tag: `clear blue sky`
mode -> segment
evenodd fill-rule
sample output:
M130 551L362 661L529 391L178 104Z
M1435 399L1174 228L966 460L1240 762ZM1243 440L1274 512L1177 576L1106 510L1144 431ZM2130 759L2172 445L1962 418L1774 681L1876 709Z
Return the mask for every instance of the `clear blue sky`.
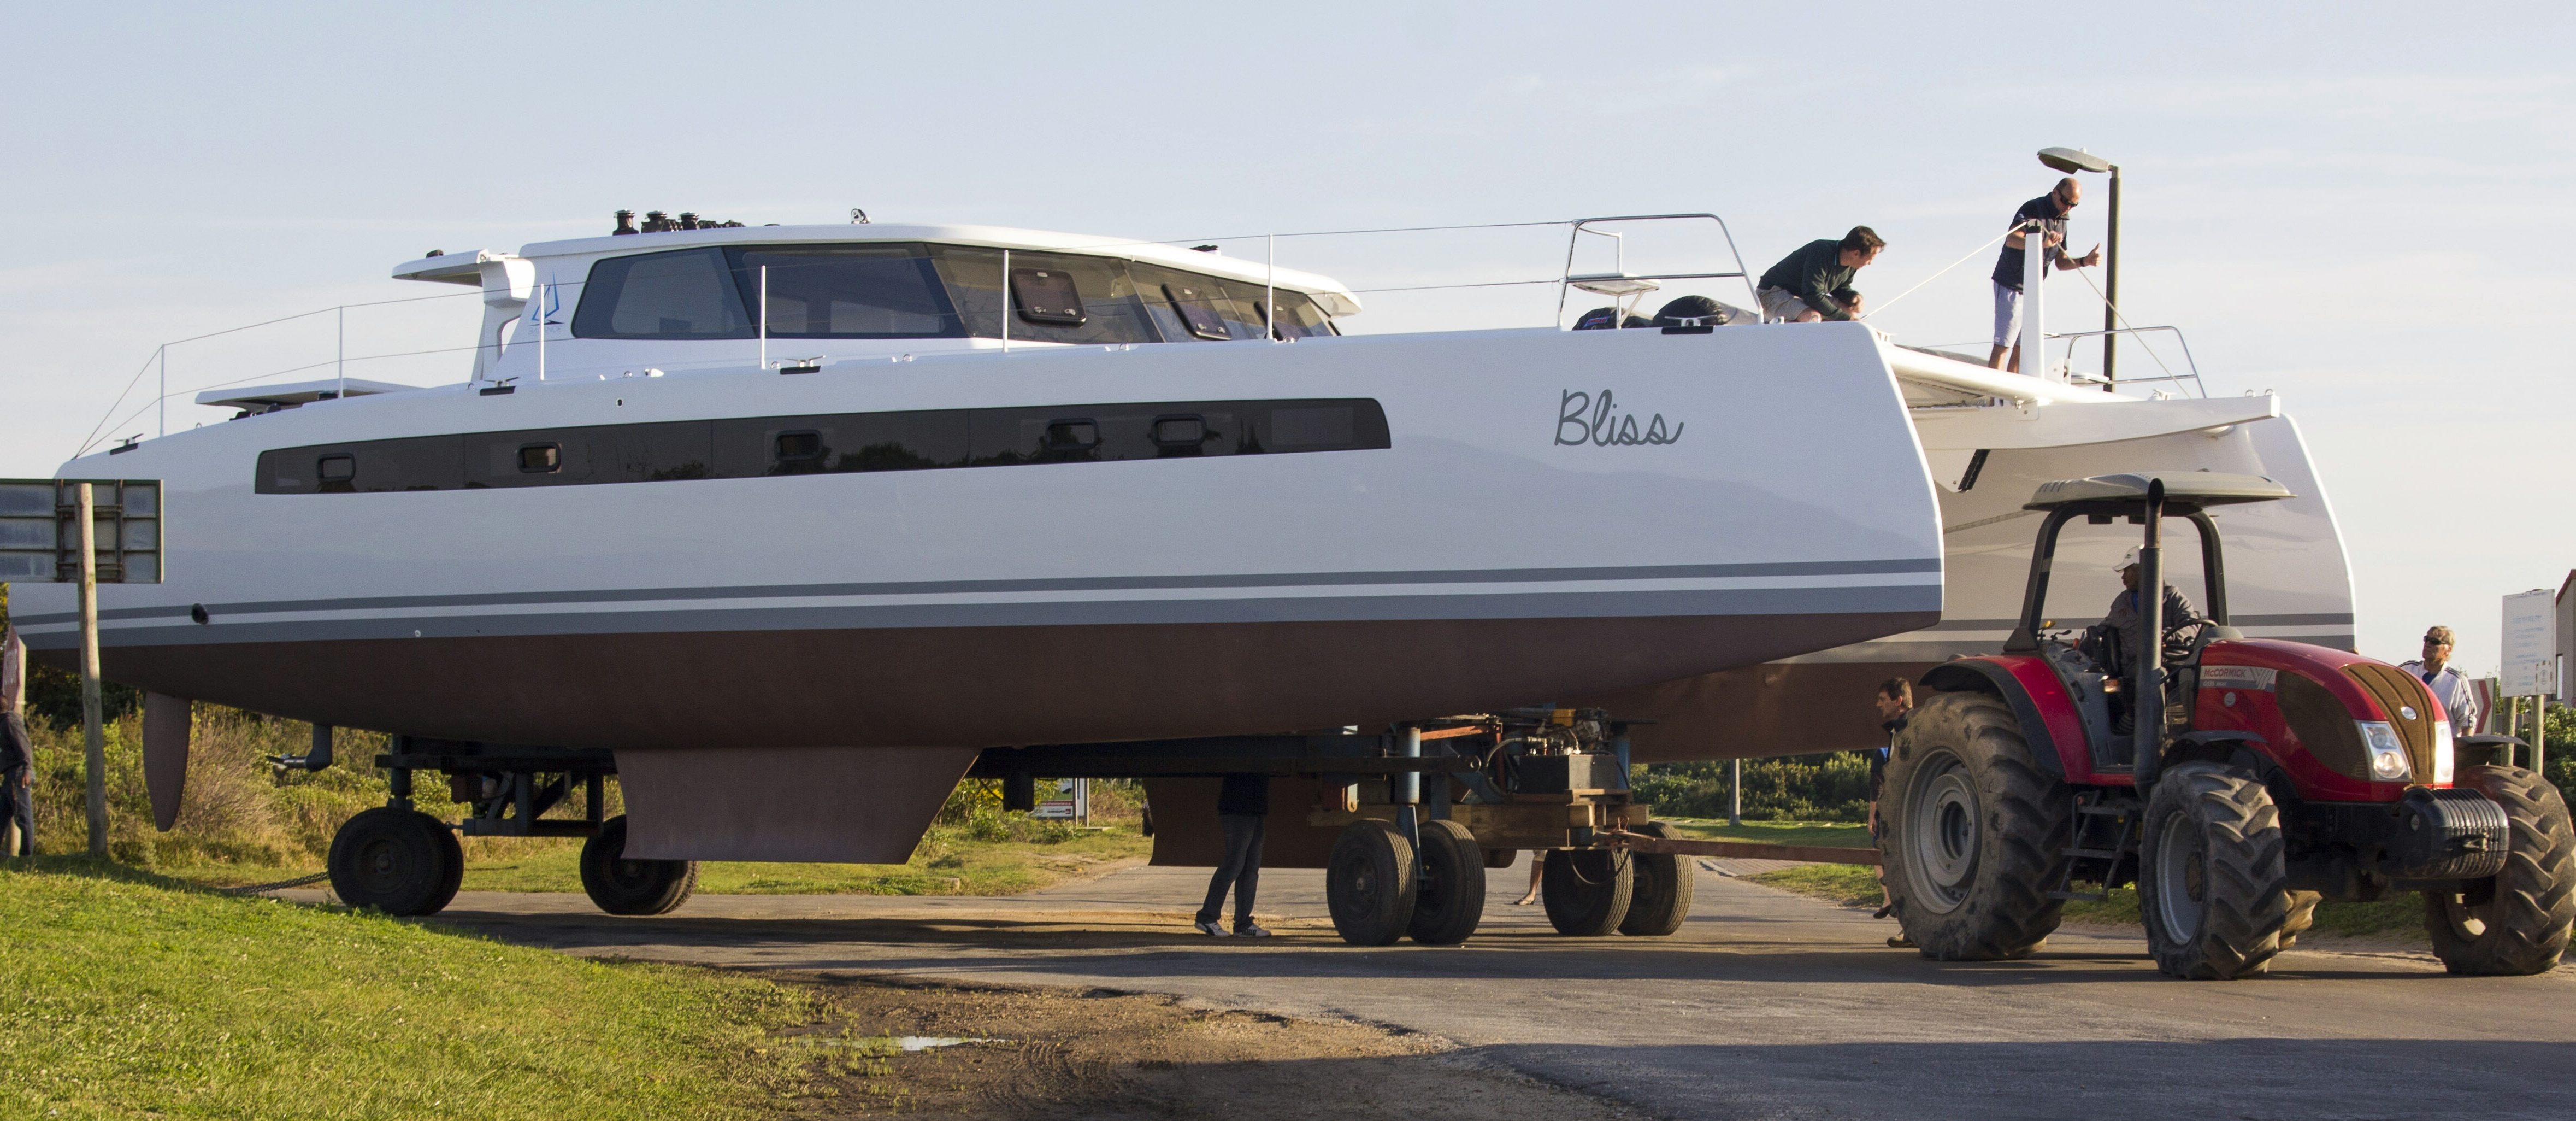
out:
M882 220L969 221L1153 238L1680 210L1724 213L1757 270L1799 242L1869 222L1895 243L1862 286L1889 296L1975 246L2051 179L2029 155L2041 145L2089 146L2126 168L2124 301L2134 321L2183 324L2215 393L2277 389L2300 420L2329 483L2357 570L2364 651L2395 659L2431 621L2458 627L2471 669L2495 663L2500 594L2555 584L2576 562L2576 527L2557 503L2571 468L2570 219L2576 20L2565 5L1948 5L1116 4L1068 5L404 5L252 6L16 5L0 47L0 475L50 474L162 341L336 303L423 295L385 270L418 254L604 232L615 207L685 209L754 223L839 221L856 205ZM1358 285L1548 276L1552 237L1489 236L1370 251L1282 244L1282 264L1336 269ZM173 350L173 390L330 357L328 318ZM352 312L351 354L459 345L475 314L471 298ZM1910 340L1976 339L1986 316L1982 261L1944 276L1881 321ZM459 379L462 358L372 362L352 374L422 382ZM1381 297L1371 313L1380 329L1466 312L1440 302ZM2102 230L2098 182L2073 234L2080 250ZM2090 293L2061 280L2051 290L2062 315ZM174 406L173 428L222 415Z

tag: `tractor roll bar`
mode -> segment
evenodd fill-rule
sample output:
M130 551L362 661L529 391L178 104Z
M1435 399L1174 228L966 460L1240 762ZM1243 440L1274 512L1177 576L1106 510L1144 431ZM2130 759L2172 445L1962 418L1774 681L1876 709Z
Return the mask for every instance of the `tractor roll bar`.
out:
M2100 501L2069 504L2052 509L2036 540L2021 617L2006 644L2006 652L2025 653L2037 650L2036 638L2046 618L2044 608L2054 553L2063 524L2077 516L2143 516L2138 501ZM2229 625L2221 536L2206 511L2169 501L2165 507L2168 515L2187 517L2195 526L2201 545L2208 620L2219 625Z

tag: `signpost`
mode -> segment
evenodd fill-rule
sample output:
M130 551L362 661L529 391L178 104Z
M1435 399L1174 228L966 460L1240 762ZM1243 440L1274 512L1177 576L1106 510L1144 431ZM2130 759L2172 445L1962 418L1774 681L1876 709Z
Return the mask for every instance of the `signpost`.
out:
M2551 589L2539 589L2502 598L2503 639L2499 672L2503 692L2512 697L2533 697L2530 739L2532 770L2539 771L2543 764L2547 696L2557 690L2555 618L2555 594Z
M17 480L0 480L0 581L77 582L79 589L81 692L84 727L88 845L91 856L105 857L108 852L98 626L97 587L99 583L158 583L161 578L162 485L156 480Z

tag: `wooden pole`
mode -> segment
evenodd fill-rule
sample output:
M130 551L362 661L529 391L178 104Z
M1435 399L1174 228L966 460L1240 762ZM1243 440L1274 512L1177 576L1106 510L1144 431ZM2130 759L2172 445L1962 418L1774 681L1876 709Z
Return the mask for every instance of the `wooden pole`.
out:
M1742 760L1738 758L1730 760L1730 780L1729 825L1741 826L1741 798Z
M108 850L98 626L93 485L85 482L77 484L77 503L79 554L79 605L81 629L81 699L84 724L88 849L91 856L105 858Z

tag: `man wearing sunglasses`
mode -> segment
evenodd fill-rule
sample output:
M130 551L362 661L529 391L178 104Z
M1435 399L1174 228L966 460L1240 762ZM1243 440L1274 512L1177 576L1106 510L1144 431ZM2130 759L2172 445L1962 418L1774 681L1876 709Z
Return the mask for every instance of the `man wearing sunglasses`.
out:
M2081 189L2074 177L2063 178L2050 193L2024 203L2012 217L2013 232L2007 237L1992 279L1995 305L1993 346L1989 367L2018 372L2021 358L2018 345L2025 282L2024 269L2027 235L2037 232L2043 236L2043 246L2050 260L2043 260L2043 272L2052 264L2057 270L2096 266L2102 257L2098 246L2084 258L2073 258L2064 251L2067 217L2080 201Z

